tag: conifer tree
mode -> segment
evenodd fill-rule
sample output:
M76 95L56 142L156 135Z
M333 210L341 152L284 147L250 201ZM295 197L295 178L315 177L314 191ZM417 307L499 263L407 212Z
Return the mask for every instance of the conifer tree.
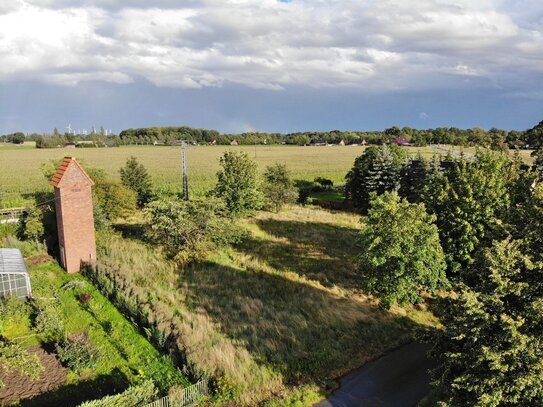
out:
M151 179L146 169L143 164L139 163L136 157L131 156L127 161L125 166L119 170L122 184L133 191L137 194L137 203L139 207L143 207L151 198L152 194L152 190Z
M390 146L386 145L378 146L371 146L365 150L361 156L357 157L353 166L346 176L346 183L345 190L347 198L351 199L356 207L365 212L368 208L371 193L374 192L380 194L386 191L398 190L400 186L400 172L407 159L407 154L403 148L395 145Z
M437 334L432 354L438 363L432 374L434 384L442 391L442 406L534 406L543 404L543 357L543 341L541 337L543 326L543 273L541 269L533 266L519 249L519 243L507 238L484 250L480 260L472 266L464 283L459 285L456 294L442 300L438 313L445 328Z

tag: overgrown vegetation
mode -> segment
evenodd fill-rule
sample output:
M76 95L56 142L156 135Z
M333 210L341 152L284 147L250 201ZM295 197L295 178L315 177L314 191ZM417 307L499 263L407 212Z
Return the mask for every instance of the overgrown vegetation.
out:
M99 261L96 269L86 271L96 284L137 321L142 321L154 335L155 342L177 355L196 377L205 372L215 377L216 400L234 399L237 404L254 405L264 400L279 396L289 397L292 385L310 383L317 385L304 387L305 396L299 395L300 399L314 400L317 392L336 376L407 340L419 323L434 324L431 314L413 309L393 309L392 313L380 310L375 301L365 296L358 287L356 272L352 265L356 252L355 242L358 231L358 216L348 214L334 214L321 210L291 207L277 214L262 213L244 223L245 229L251 232L250 237L234 249L213 251L206 262L179 270L176 263L166 260L159 249L109 234L99 237ZM171 338L164 342L159 338Z
M13 298L0 301L0 336L17 347L9 347L9 352L0 351L0 365L9 366L5 362L6 358L20 360L19 366L25 369L21 372L33 371L33 377L43 381L46 374L32 366L39 366L37 358L28 354L26 349L44 343L55 343L59 359L68 367L67 382L60 389L40 396L35 404L44 403L50 405L76 404L83 401L123 390L130 385L136 385L147 379L154 381L158 390L164 392L176 384L188 385L188 381L176 367L170 358L162 355L140 334L132 322L126 320L101 293L80 275L69 275L39 249L31 243L11 239L2 241L2 246L30 246L24 250L29 257L31 282L35 299L27 302ZM90 294L84 303L81 299L83 294Z

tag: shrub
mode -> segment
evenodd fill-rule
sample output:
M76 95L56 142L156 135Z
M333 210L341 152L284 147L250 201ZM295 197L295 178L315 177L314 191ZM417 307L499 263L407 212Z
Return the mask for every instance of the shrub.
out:
M98 356L98 350L94 347L85 334L81 333L73 334L61 342L56 344L56 351L60 361L74 372L78 373L84 369L92 366L94 363Z
M137 196L135 192L127 188L120 183L108 180L101 180L94 186L94 199L96 200L96 204L100 207L106 219L110 220L114 220L120 217L126 216L136 208Z
M333 181L330 180L325 178L319 177L318 177L314 179L314 182L320 185L323 190L331 190L333 186Z
M299 180L295 180L295 185L298 190L298 197L297 202L305 206L310 195L321 187L313 181Z
M205 259L209 251L214 249L218 246L223 246L239 242L245 235L244 230L224 216L226 211L223 201L216 199L207 199L203 201L182 201L160 200L151 202L145 210L149 221L146 233L149 239L163 246L168 256L176 259L182 266L192 262Z
M137 386L132 386L122 393L111 396L107 396L101 399L86 402L79 405L79 407L114 407L137 406L153 401L153 399L157 397L157 391L152 381L147 381Z
M50 303L39 302L34 304L36 311L36 315L34 321L34 329L43 341L47 343L55 343L63 340L65 336L65 330L62 315L62 311L57 307Z
M265 197L268 205L277 212L281 209L284 204L290 203L294 202L296 193L288 171L285 164L274 163L276 164L267 167L264 174L265 182L263 188Z
M19 229L18 234L20 239L37 240L41 240L44 234L43 215L42 210L38 207L30 207L26 209L27 213L26 216L21 217L19 224Z

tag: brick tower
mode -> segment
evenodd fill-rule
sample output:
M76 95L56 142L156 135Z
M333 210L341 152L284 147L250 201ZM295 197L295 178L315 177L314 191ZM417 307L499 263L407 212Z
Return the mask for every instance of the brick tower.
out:
M65 157L50 182L54 187L60 258L62 267L69 273L79 272L82 264L96 260L96 249L93 213L92 193L91 187L95 184L74 157Z

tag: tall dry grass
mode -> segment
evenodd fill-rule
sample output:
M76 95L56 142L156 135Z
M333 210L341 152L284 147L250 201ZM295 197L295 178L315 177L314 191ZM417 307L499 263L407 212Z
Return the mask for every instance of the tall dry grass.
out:
M252 236L248 241L234 249L212 253L207 263L181 271L158 250L139 241L123 239L119 236L100 236L98 273L116 285L109 288L112 295L123 296L118 302L125 302L124 307L152 325L166 346L174 347L180 354L179 362L189 366L192 372L204 371L217 377L220 390L240 404L253 405L289 392L296 388L325 388L329 380L407 340L420 323L433 323L431 315L424 311L413 309L386 312L379 309L374 301L358 290L352 262L356 253L356 238L359 218L351 214L336 214L312 208L291 207L279 214L262 213L245 223Z

